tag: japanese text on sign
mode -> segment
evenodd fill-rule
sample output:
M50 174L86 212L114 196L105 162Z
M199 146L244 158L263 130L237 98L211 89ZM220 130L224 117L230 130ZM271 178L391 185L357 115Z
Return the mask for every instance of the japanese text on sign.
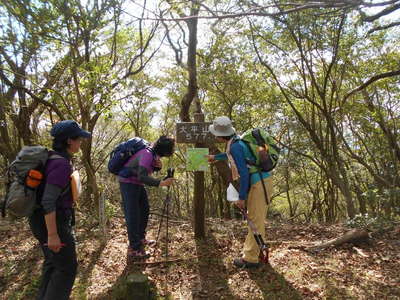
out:
M214 136L209 132L209 125L213 123L209 122L195 123L191 122L176 123L176 143L189 143L204 142L214 140Z

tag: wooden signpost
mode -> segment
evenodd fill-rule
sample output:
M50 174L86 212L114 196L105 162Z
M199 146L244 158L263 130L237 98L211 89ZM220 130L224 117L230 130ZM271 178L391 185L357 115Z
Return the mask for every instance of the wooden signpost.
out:
M184 122L176 124L176 143L194 143L196 148L204 148L209 143L215 141L215 137L209 132L209 126L212 122L204 122L204 115L200 113L196 113L194 116L194 122ZM196 238L205 238L204 213L205 209L204 190L204 171L194 171L194 230Z
M176 124L176 143L204 143L214 140L214 136L209 132L209 125L213 123L210 122L184 122Z

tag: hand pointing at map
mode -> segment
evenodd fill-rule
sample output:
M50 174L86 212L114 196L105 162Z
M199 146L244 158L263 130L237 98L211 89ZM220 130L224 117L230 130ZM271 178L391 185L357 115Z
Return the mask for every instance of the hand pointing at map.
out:
M209 163L213 163L216 162L215 155L205 155L205 156L207 159Z

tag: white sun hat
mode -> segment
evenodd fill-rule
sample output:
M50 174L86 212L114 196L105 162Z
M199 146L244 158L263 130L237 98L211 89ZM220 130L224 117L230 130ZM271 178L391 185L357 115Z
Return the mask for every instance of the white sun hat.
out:
M215 136L230 136L234 134L235 133L235 129L233 128L231 120L227 117L225 116L221 116L216 118L213 122L213 124L209 126L209 131Z

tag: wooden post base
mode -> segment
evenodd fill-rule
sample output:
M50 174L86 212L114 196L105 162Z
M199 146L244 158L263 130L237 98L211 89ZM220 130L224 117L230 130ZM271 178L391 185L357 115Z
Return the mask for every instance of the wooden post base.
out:
M146 275L139 273L135 273L128 275L126 282L127 286L127 294L128 298L126 299L139 300L146 300L150 298L150 290L148 277Z

